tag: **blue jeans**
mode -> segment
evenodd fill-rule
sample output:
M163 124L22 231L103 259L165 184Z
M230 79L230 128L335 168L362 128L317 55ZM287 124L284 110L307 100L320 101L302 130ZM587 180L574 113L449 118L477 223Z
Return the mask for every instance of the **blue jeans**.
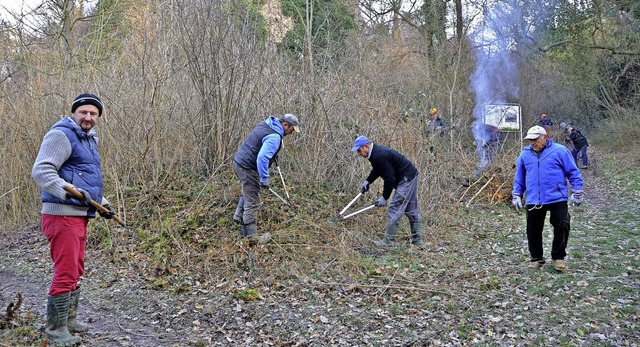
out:
M571 152L574 158L576 165L578 165L578 157L582 155L582 163L583 167L587 167L589 165L588 161L587 148L589 146L585 146L580 149L572 148Z

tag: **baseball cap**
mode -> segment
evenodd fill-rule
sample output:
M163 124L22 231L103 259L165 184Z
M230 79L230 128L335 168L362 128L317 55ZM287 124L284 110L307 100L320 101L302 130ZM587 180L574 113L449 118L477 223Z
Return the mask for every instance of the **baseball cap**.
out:
M547 135L546 131L543 127L539 126L534 126L529 129L525 138L525 139L530 140L534 140L541 136Z
M282 116L282 121L289 123L294 129L294 131L299 133L300 132L299 128L300 124L298 119L295 115L291 114L286 114Z
M356 152L359 148L369 143L370 142L368 138L364 136L359 136L355 141L352 149L351 150L352 152Z

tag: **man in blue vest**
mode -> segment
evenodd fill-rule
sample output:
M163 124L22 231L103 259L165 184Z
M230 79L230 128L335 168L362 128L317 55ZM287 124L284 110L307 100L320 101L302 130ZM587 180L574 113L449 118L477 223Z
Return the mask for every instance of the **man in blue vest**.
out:
M534 126L529 129L525 138L531 144L525 147L517 159L512 195L512 203L517 212L523 208L522 196L526 192L525 205L527 212L527 235L529 252L531 257L529 267L538 270L546 263L543 254L543 230L547 212L550 211L550 222L553 227L554 234L552 243L551 256L555 270L564 271L568 268L565 257L570 228L570 216L568 212L568 202L569 198L567 180L572 185L572 201L576 206L581 204L583 200L583 178L568 149L550 139L545 129L541 126Z
M90 200L98 201L110 211L110 213L98 212L103 218L110 218L115 214L109 203L103 196L103 182L100 159L97 149L98 138L94 128L103 111L102 102L96 95L86 93L76 97L71 106L72 116L64 118L54 124L44 137L32 170L32 177L42 189L42 231L48 240L54 267L54 272L48 296L46 334L50 344L72 345L80 343L81 338L70 334L88 332L88 327L76 321L80 288L78 284L84 272L85 249L88 219L96 217L96 208L89 204ZM63 187L72 186L84 196L81 200L68 195Z
M282 141L285 136L299 131L300 122L294 114L286 114L279 119L272 116L261 122L253 129L239 148L234 157L233 164L233 169L242 185L242 192L233 219L242 225L241 230L241 236L249 240L249 245L262 244L267 243L272 236L267 232L260 236L257 235L257 218L260 201L259 196L260 189L269 189L269 166L275 159L282 146Z

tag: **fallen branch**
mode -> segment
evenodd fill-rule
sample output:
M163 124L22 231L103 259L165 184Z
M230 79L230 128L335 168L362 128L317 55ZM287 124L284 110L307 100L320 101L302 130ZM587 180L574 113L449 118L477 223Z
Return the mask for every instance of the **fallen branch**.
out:
M429 292L445 294L453 296L453 294L444 290L440 290L430 289L419 287L400 286L380 285L363 284L353 283L324 282L313 280L314 284L326 286L338 286L342 287L344 286L364 288L369 288L382 289L386 290L389 289L393 289L413 291L425 291Z
M483 172L481 177L468 187L460 198L459 201L460 202L462 202L463 199L469 190L474 186L479 183L482 179L486 177Z
M468 208L472 201L486 188L493 179L495 176L495 174L489 178L489 179L480 189L467 203L465 207Z
M6 316L4 320L5 320L3 325L7 328L11 326L13 320L17 320L18 318L18 314L17 312L21 306L21 305L23 301L22 294L18 292L17 296L17 300L15 304L12 302L9 303L6 309Z
M507 180L505 180L496 190L492 195L491 202L490 200L490 205L493 206L494 204L494 200L495 196L499 194L500 189L507 183ZM497 201L496 204L500 202L501 201Z

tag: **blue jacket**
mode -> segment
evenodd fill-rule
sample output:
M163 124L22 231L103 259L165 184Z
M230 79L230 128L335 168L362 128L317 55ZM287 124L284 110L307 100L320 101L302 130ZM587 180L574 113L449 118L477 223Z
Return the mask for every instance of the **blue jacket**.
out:
M246 169L258 171L260 178L260 182L264 183L268 182L269 176L268 167L281 148L282 140L284 136L284 130L278 118L271 116L264 121L260 123L254 128L241 145L234 157L234 161L242 167Z
M71 147L71 155L60 167L58 171L60 178L78 188L81 188L89 192L93 200L99 202L103 201L103 182L100 157L97 150L96 132L87 133L78 126L69 116L55 123L50 130L59 130L63 132L69 140ZM66 200L61 199L42 189L41 197L44 203L49 203L80 206L86 206L86 204L74 198ZM86 215L89 217L95 217L96 208L90 205Z
M526 190L526 205L538 205L549 204L568 200L568 191L567 180L569 180L573 190L582 190L583 180L581 173L577 167L570 152L567 148L548 139L546 147L539 153L535 153L530 145L526 146L518 157L516 164L516 170L512 194L522 196Z

